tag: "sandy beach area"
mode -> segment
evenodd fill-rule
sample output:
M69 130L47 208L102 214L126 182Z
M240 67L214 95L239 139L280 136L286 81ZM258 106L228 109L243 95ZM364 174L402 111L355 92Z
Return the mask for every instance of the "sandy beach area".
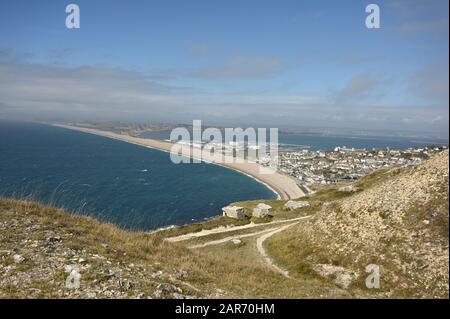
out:
M199 159L210 163L227 167L248 175L254 178L267 186L277 193L280 199L293 199L301 197L305 195L293 178L276 172L271 173L267 173L267 169L257 163L245 160L240 160L243 162L238 162L230 156L226 156L219 154L212 154L208 151L186 146L181 149L179 154L187 157ZM58 125L58 127L74 130L106 137L142 146L156 149L168 152L172 152L174 143L158 140L135 137L128 135L95 129L69 125Z

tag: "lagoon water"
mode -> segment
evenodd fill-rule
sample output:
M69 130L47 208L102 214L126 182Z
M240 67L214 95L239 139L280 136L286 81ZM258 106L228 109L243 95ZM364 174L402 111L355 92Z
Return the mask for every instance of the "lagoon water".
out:
M0 121L0 196L32 199L111 222L128 229L147 230L170 225L188 223L221 214L221 208L231 202L252 199L273 199L277 196L262 184L245 175L226 168L210 164L172 164L168 153L102 137L51 126L39 124L7 121Z
M410 147L425 147L433 144L438 145L448 145L448 139L426 138L393 137L389 136L376 136L336 135L304 133L292 133L280 132L278 138L280 147L296 148L299 147L307 148L311 150L331 150L338 146L345 146L350 148L363 149L370 149L374 148L379 149L391 148L400 149L406 149ZM153 131L151 132L143 132L139 137L163 140L170 138L170 131Z

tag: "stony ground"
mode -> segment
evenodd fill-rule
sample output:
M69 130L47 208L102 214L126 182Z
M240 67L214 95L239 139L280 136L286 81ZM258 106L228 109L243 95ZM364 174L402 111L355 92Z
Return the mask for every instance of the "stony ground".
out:
M63 212L32 203L1 200L0 205L0 297L37 298L45 297L70 298L173 298L218 297L224 293L219 289L210 291L203 286L201 290L190 284L190 277L195 276L179 266L185 258L193 257L184 249L165 245L162 240L142 234L135 234L124 232L110 225L101 224L91 218L72 216ZM166 263L163 255L173 259L176 263Z
M356 294L365 294L369 296L390 297L448 297L449 263L449 255L448 222L449 218L448 201L448 151L445 151L416 167L404 169L397 168L377 173L356 183L351 190L341 190L352 192L348 196L325 205L312 220L284 233L273 239L272 246L277 248L282 242L291 244L290 249L298 252L295 257L273 251L281 263L286 262L291 268L312 270L335 281L341 287L353 289ZM370 292L365 289L366 272L365 267L372 264L379 265L381 272L381 287Z

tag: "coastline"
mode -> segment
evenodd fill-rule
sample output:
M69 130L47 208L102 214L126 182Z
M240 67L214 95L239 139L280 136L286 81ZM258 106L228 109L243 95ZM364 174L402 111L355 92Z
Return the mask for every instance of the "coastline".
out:
M260 169L264 167L254 162L246 161L239 163L234 161L230 162L230 158L224 161L225 156L217 154L212 155L205 151L191 147L190 149L183 148L181 155L195 159L202 159L202 161L234 170L240 173L244 174L262 184L276 194L279 199L285 200L298 198L304 196L304 192L300 189L295 181L290 177L276 172L271 174L261 174ZM90 128L81 127L69 125L53 124L53 126L82 132L110 138L144 147L150 148L170 153L174 144L169 142L142 138L119 134L107 131Z
M234 168L228 167L227 166L216 163L210 163L211 164L221 166L232 170L245 175L250 178L263 185L270 190L277 196L277 200L281 200L282 199L280 194L268 184L266 182L262 181L257 178L242 171L238 170ZM206 162L208 163L210 162Z

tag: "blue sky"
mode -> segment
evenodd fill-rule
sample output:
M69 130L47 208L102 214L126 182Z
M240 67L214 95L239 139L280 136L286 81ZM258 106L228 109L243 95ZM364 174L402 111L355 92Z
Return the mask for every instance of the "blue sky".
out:
M93 1L71 1L79 5L81 12L81 28L69 30L65 26L65 6L72 2L49 0L4 0L0 4L0 116L22 118L112 119L162 121L190 121L197 118L214 124L319 126L434 131L448 132L448 0L336 1ZM381 29L367 29L365 6L370 3L379 4L381 12Z

